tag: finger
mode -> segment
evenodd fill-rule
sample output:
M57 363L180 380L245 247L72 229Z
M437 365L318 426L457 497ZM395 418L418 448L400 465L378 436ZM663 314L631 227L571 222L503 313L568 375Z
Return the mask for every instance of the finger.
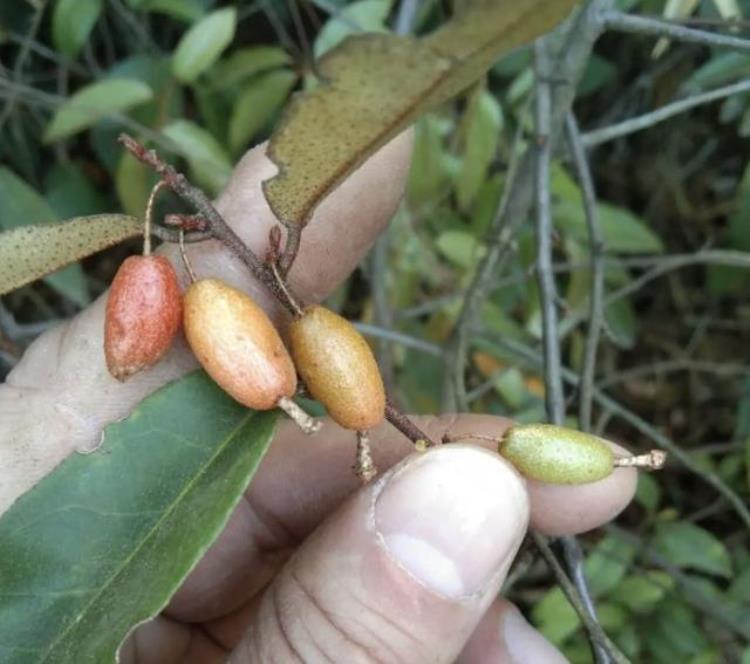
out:
M530 625L516 607L502 598L498 598L485 614L458 658L456 664L509 664L514 663L553 664L564 664L568 660L544 636Z
M412 455L377 482L355 494L303 544L265 593L249 630L232 655L230 662L319 661L448 662L454 659L496 595L527 529L528 503L522 480L506 462L496 455L476 447L457 445L434 449L422 455Z
M181 620L193 621L217 618L241 607L266 586L299 544L360 485L352 470L355 442L353 433L326 422L323 430L313 437L303 436L296 427L284 426L273 442L247 492L221 536L191 574L170 604L169 614ZM597 527L621 511L633 497L636 473L631 469L618 469L611 478L595 484L576 487L564 487L529 483L532 524L549 532L579 532ZM415 416L414 421L436 441L446 435L477 433L499 438L510 424L509 420L491 415ZM413 445L389 425L384 423L371 434L374 459L381 470L388 469L413 451ZM587 503L595 492L598 502L595 507Z
M151 392L195 367L195 362L182 341L157 365L120 384L107 373L102 347L105 298L101 298L71 321L45 334L34 343L0 389L0 487L0 512L73 451L88 451L98 446L104 426L129 414L135 405ZM321 298L349 274L393 214L401 195L410 158L411 140L408 132L390 143L369 160L320 206L305 232L299 257L289 276L305 302ZM237 167L225 192L220 197L216 205L244 240L261 256L265 251L268 230L275 222L259 185L276 171L266 156L263 145L247 153ZM189 246L194 267L200 276L219 276L238 287L254 292L264 306L277 313L267 293L251 278L246 268L214 241ZM165 251L174 257L175 247L167 247Z

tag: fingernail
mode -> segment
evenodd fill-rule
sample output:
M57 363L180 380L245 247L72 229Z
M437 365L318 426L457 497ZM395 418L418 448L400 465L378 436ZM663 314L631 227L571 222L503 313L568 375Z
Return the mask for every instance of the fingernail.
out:
M514 664L565 664L567 660L543 635L530 625L515 607L510 607L504 614L503 620L501 625L502 635L507 650Z
M521 480L497 455L477 447L452 445L407 460L388 477L375 503L375 524L386 550L393 560L425 586L442 595L455 599L475 594L484 589L507 565L516 551L525 531L528 518L528 501Z

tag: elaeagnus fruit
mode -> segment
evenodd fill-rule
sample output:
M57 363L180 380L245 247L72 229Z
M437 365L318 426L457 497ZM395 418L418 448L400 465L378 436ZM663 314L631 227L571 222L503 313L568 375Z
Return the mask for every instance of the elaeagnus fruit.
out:
M169 348L180 326L182 318L182 295L175 271L168 259L163 256L131 256L122 263L112 283L107 302L105 315L104 348L106 362L109 372L120 381L158 362Z

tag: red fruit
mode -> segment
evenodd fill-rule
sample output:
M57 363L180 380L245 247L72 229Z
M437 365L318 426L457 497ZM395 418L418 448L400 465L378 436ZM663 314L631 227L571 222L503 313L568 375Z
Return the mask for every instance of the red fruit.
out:
M107 366L110 372L116 379L123 381L133 374L158 362L169 348L180 326L182 318L182 295L175 271L172 265L164 256L130 256L121 265L112 283L107 303L105 318L104 347Z

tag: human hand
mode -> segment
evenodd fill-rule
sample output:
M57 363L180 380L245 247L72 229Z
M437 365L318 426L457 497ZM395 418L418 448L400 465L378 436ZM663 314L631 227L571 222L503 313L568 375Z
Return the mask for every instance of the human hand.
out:
M581 532L605 522L625 506L634 493L635 473L623 468L599 483L577 487L554 487L523 481L501 458L478 447L451 445L399 461L411 451L410 444L386 424L372 434L376 461L382 469L392 468L381 479L360 490L350 471L353 448L352 435L329 424L313 438L305 438L289 426L283 426L246 495L224 531L160 617L138 628L122 650L123 663L222 662L231 651L231 661L386 661L553 662L563 659L497 594L528 524L550 534ZM71 452L95 447L106 424L126 416L144 396L196 365L181 344L161 364L121 385L107 375L101 350L103 304L102 299L71 322L37 341L0 391L0 511ZM401 138L380 152L323 205L306 233L302 251L290 277L296 291L309 301L320 299L348 274L391 215L399 198L408 160L408 138ZM242 161L232 182L217 206L255 250L262 255L272 219L257 185L274 170L257 149ZM219 276L249 291L277 317L282 316L271 300L219 246L212 243L189 249L195 269L202 275ZM444 432L499 434L507 423L484 415L419 420L436 439Z

